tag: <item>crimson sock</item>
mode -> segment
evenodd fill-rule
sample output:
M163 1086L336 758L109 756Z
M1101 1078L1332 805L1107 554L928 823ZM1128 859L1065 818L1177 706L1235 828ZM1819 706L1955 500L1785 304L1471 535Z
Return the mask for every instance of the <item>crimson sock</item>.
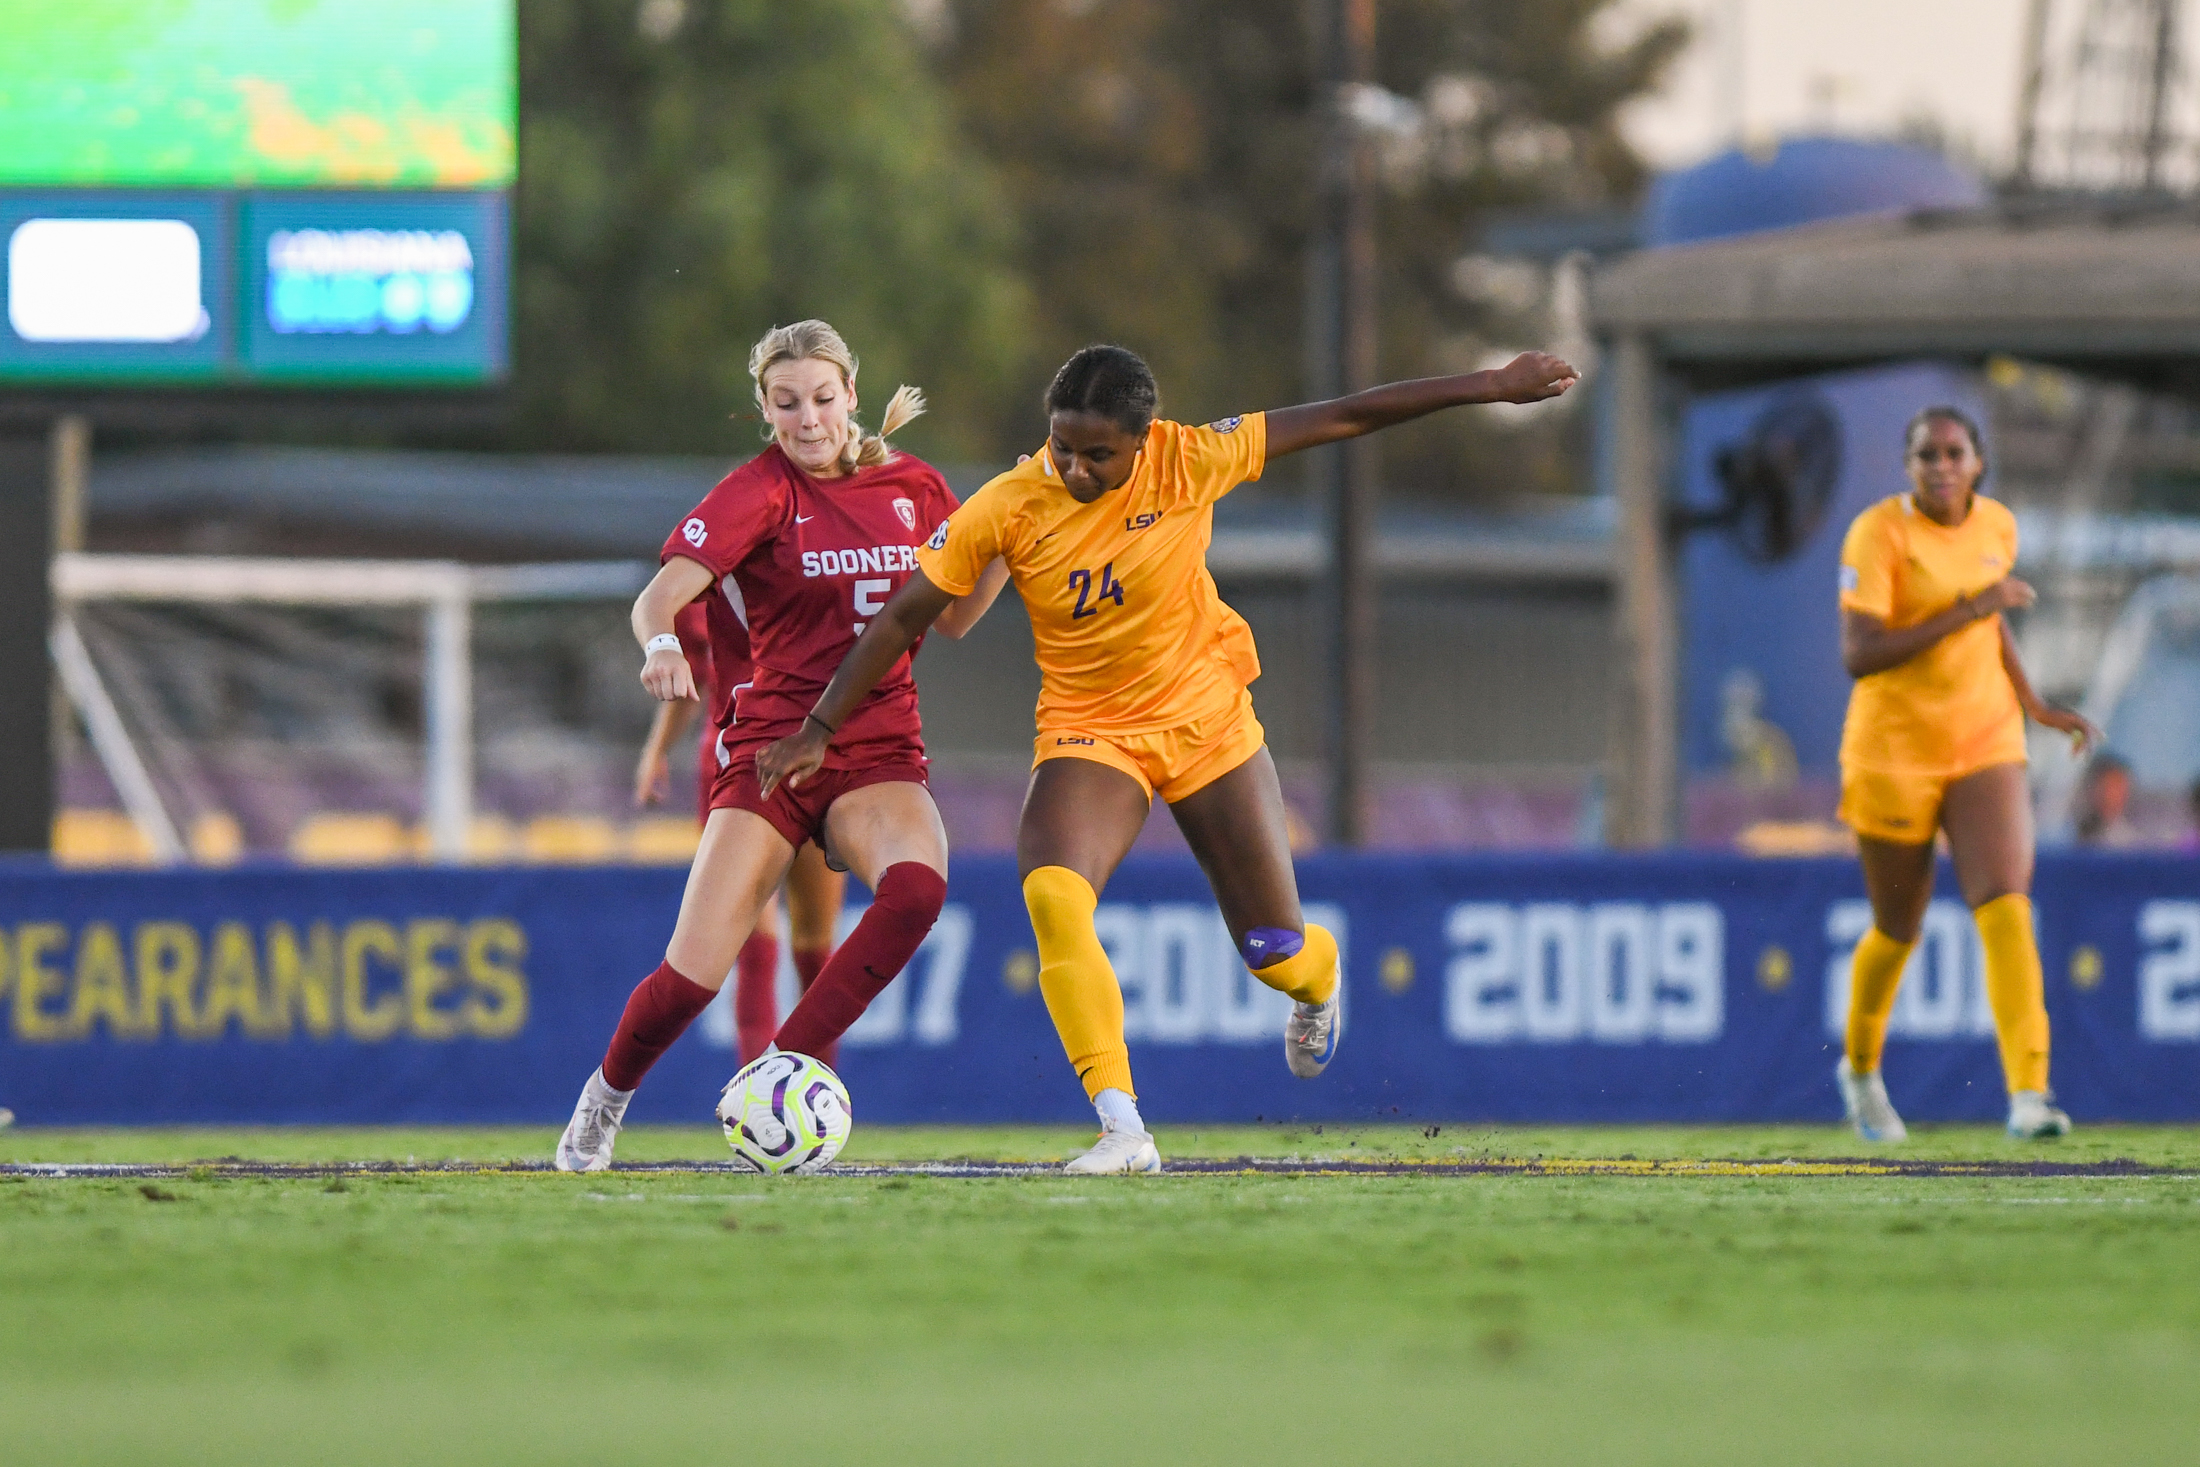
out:
M605 1082L615 1090L633 1091L654 1063L713 999L715 991L697 985L664 962L637 986L630 997L601 1065Z
M745 1065L760 1055L773 1038L779 1024L776 997L778 946L776 936L760 929L752 934L739 952L736 967L736 984L733 1002L740 1064Z
M944 902L946 878L920 862L902 862L888 868L879 881L872 904L848 938L839 946L780 1030L775 1043L783 1050L821 1058L823 1049L834 1044L909 960L933 926Z
M832 954L834 948L827 946L818 948L796 947L791 950L791 960L798 976L800 990L806 993L819 977Z
M816 982L834 951L831 946L813 948L797 947L791 950L792 962L798 976L800 992L806 994ZM838 1040L821 1046L821 1051L813 1055L828 1067L837 1069Z

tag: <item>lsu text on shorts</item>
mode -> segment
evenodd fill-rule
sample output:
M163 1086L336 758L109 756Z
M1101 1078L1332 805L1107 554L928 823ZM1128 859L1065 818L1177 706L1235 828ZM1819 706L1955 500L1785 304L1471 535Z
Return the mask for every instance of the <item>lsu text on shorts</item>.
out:
M1240 688L1235 705L1218 713L1172 729L1130 735L1097 733L1069 725L1041 728L1035 741L1034 766L1056 758L1077 758L1108 765L1134 777L1150 796L1157 794L1168 803L1181 801L1241 765L1264 745L1266 733L1254 713L1250 692Z

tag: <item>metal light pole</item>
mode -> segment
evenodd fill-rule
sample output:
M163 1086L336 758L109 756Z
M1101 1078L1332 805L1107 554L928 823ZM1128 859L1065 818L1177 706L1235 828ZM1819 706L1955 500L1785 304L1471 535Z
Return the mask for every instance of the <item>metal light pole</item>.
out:
M1319 398L1362 390L1377 381L1374 161L1369 140L1354 121L1349 91L1374 82L1375 0L1316 0L1317 63L1326 108L1320 228L1310 263L1308 330L1310 390ZM1313 470L1325 496L1331 553L1322 599L1329 701L1325 723L1327 766L1326 837L1333 844L1356 847L1366 841L1367 765L1376 699L1376 593L1369 567L1376 474L1374 444L1363 438L1318 451Z

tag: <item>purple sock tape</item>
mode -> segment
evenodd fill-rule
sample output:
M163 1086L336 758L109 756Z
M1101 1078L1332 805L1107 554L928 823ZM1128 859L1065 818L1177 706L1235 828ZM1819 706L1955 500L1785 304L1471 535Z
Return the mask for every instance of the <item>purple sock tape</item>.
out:
M1249 969L1256 970L1284 961L1298 953L1304 945L1304 934L1276 927L1261 927L1250 930L1243 941L1241 952Z

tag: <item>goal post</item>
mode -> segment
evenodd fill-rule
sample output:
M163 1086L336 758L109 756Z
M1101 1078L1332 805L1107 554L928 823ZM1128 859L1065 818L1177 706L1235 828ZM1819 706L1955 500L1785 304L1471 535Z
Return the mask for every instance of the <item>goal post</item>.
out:
M458 562L65 553L54 556L51 572L55 617L50 646L65 692L87 729L94 751L158 863L171 864L184 859L184 845L74 623L77 609L90 603L122 601L178 604L417 608L423 618L421 695L424 742L422 809L428 855L440 863L464 861L475 802L472 629L474 607L483 602L615 601L630 598L645 585L653 569L644 561L594 561L478 566Z

